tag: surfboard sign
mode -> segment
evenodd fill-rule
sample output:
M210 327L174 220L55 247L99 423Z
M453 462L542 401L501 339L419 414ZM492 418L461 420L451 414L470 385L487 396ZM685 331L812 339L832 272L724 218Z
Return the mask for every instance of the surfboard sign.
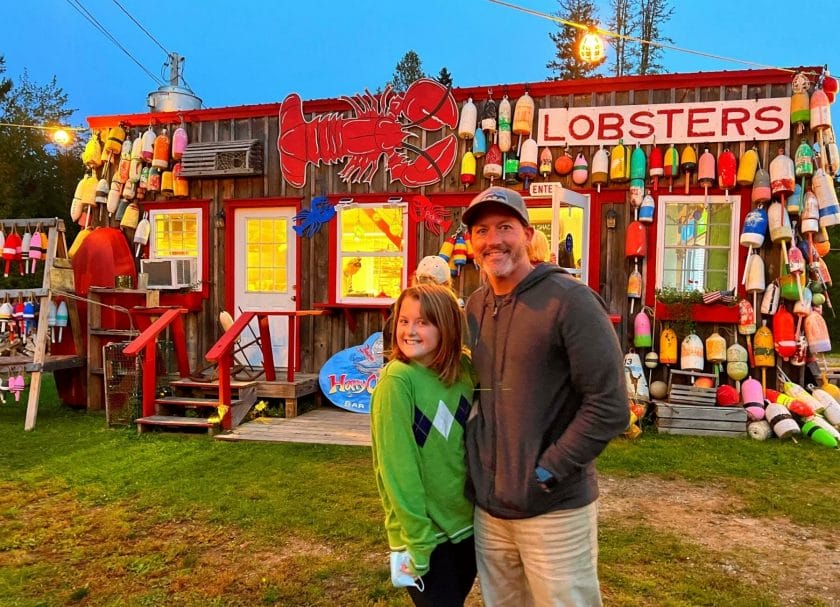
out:
M324 395L335 405L343 409L356 413L369 414L371 394L378 381L383 364L383 332L375 332L362 344L346 349L335 354L324 364L319 374L319 385Z

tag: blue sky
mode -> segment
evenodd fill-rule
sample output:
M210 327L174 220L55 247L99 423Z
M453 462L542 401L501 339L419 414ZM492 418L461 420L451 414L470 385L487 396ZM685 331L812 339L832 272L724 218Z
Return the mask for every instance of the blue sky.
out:
M456 87L546 80L553 47L547 35L558 27L552 22L482 0L402 2L371 0L294 2L285 0L118 0L167 49L186 56L185 78L207 107L279 102L290 92L298 92L305 99L332 97L375 89L390 79L397 61L411 48L420 55L425 72L435 76L444 65L453 74ZM67 0L25 0L4 6L5 26L0 53L6 57L7 75L16 78L25 68L34 82L45 84L54 76L69 96L69 107L78 109L72 121L80 126L86 116L146 112L146 96L159 85L75 10ZM664 29L677 46L774 66L827 65L840 77L840 48L835 37L840 23L840 0L812 0L798 3L802 16L792 14L797 3L779 0L736 2L732 0L671 0L676 10ZM164 52L123 13L113 0L79 0L147 69L157 76L163 75ZM682 72L743 69L737 64L666 50L663 61L670 72ZM512 0L516 4L547 14L558 11L557 0ZM598 0L604 22L609 0Z

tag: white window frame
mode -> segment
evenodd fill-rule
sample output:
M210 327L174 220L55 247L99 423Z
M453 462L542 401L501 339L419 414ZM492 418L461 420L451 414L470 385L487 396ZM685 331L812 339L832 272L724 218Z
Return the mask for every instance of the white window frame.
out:
M380 202L363 202L339 203L336 207L336 271L333 277L337 304L375 304L379 305L386 304L391 305L397 298L375 297L349 297L343 296L342 281L342 270L344 261L347 257L374 258L389 257L402 258L401 290L407 286L408 266L408 233L409 227L407 207L407 203L403 202L397 203L384 200ZM357 209L357 208L386 209L400 208L401 212L403 241L401 252L344 252L341 247L343 233L342 228L341 213L346 210Z
M196 240L198 247L196 259L197 277L195 282L190 289L192 291L202 291L203 275L204 244L202 234L203 219L204 210L200 207L188 207L186 208L171 208L149 209L150 234L149 238L148 259L153 260L186 259L193 259L193 256L159 256L155 254L157 250L155 224L155 217L160 214L170 215L177 214L194 214L196 217Z
M732 206L730 233L728 273L728 283L727 288L737 287L740 281L738 273L738 256L737 244L739 240L740 206L740 197L719 195L712 196L682 195L664 195L658 197L657 206L657 224L656 242L657 250L656 254L657 264L655 284L657 289L662 289L665 263L665 233L666 205L678 203L699 204L726 204ZM705 291L701 287L689 290ZM709 247L703 247L704 252Z

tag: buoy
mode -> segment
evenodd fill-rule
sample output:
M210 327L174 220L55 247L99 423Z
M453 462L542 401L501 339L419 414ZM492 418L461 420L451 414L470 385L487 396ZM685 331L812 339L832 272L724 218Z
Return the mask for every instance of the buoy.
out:
M708 198L708 188L714 185L716 177L715 164L715 157L709 152L708 148L705 148L699 159L697 168L698 182L704 189L704 196Z
M781 306L773 317L773 330L774 346L776 351L784 360L788 360L796 351L796 346L794 320L793 315L789 312L785 306Z
M751 196L751 200L754 205L763 204L771 201L771 187L770 176L768 172L762 168L758 168L755 172L752 188Z
M497 120L498 112L496 103L489 95L482 105L481 116L481 128L486 132L488 140L492 140L494 134L497 128Z
M745 409L749 418L754 421L764 419L765 415L765 408L764 391L762 385L756 379L750 378L744 381L741 385L741 394Z
M702 372L704 367L703 343L696 334L692 333L684 338L681 345L680 364L681 369L693 371Z
M142 249L148 242L149 236L150 236L151 226L150 222L148 218L149 214L146 211L136 227L133 240L136 246L135 251L135 257L139 256Z
M141 156L144 161L151 162L154 156L154 148L156 137L156 135L151 126L149 126L142 136L141 151Z
M609 162L609 157L607 152L601 144L598 150L594 154L592 162L591 177L592 185L595 185L599 194L601 185L606 185L608 181L610 167Z
M663 381L658 380L651 383L649 388L649 392L652 398L659 400L664 399L667 395L667 384Z
M568 150L564 149L563 153L558 156L554 163L554 169L558 175L565 176L573 171L574 161L571 155L569 155Z
M778 311L780 303L780 288L778 278L769 284L765 290L760 308L760 311L763 316L772 316Z
M511 149L511 119L512 109L507 95L504 96L498 107L498 144L500 149L503 154Z
M748 212L745 217L740 240L740 245L751 248L760 248L763 246L768 227L768 220L767 213L763 207L757 207Z
M521 145L519 160L518 173L520 180L524 182L526 190L529 186L529 182L537 176L538 168L538 147L536 141L529 136Z
M754 146L744 153L738 165L736 176L736 181L738 185L745 186L752 186L754 182L759 160L757 150Z
M103 151L114 156L117 156L121 154L123 143L126 138L126 131L120 126L119 126L109 128L105 143L103 147Z
M831 351L831 343L827 327L824 319L818 312L813 311L805 318L804 325L809 348L812 353L817 354Z
M726 362L726 351L727 347L725 339L716 331L706 337L705 344L706 359L713 365L715 375L720 374L721 364Z
M460 175L460 181L463 185L463 189L465 190L476 181L476 159L472 152L466 151L462 157Z
M174 188L173 171L166 170L162 172L161 177L161 194L167 197L171 197L174 192Z
M640 311L634 318L634 335L633 339L634 347L639 348L650 348L652 345L652 336L650 319L644 307Z
M588 179L588 164L586 159L582 152L579 152L575 159L572 170L572 180L574 184L581 186L585 185Z
M691 181L691 174L697 170L697 157L694 148L689 144L684 148L680 157L680 170L685 174L685 194L688 195Z
M658 178L664 176L665 172L664 165L664 156L662 150L654 143L651 149L650 155L648 159L649 171L649 175L653 180L653 191L658 192Z
M472 152L476 158L482 158L486 153L487 149L486 138L482 129L476 129L472 142Z
M739 334L744 335L747 345L747 350L751 366L754 366L754 358L751 340L751 335L755 333L756 329L754 310L750 302L745 299L740 299L738 303L739 317L738 330Z
M786 199L786 209L789 215L796 217L800 215L802 208L803 201L802 196L802 187L800 184L796 184L792 195Z
M540 160L539 173L545 180L549 177L553 168L554 161L550 148L544 147L540 153Z
M677 336L675 332L672 328L668 327L663 330L660 335L659 362L668 365L677 363Z
M792 92L790 104L790 121L797 126L797 133L802 133L804 130L804 125L810 122L810 101L808 91L810 87L810 83L807 77L800 72L794 76L792 84Z
M623 140L619 140L618 144L613 147L610 154L610 161L609 178L612 183L623 183L629 181L629 156L626 147L623 143Z
M644 197L638 213L638 221L649 224L653 222L655 211L655 202L652 196L648 192Z
M502 153L498 145L494 143L491 145L486 154L483 169L483 177L489 179L492 186L495 179L501 178L502 172Z
M664 157L664 175L668 177L669 181L669 192L672 192L674 178L679 175L679 156L678 152L672 143L666 151Z
M132 201L127 207L120 222L120 227L124 229L134 229L137 227L139 220L139 214L140 210L138 205Z
M776 403L768 403L765 410L766 419L775 434L781 439L786 439L801 433L798 425L793 419L789 411L783 406Z
M521 140L522 136L529 137L531 134L535 104L533 99L526 90L522 96L517 101L515 105L513 117L513 133L519 135Z
M816 417L803 422L802 433L816 443L831 448L837 448L838 444L837 439L830 434L827 430L815 422Z
M785 154L785 149L780 147L776 157L770 162L770 168L771 196L775 198L780 199L784 202L785 197L790 195L794 192L795 178L795 169L793 161L790 157Z
M174 131L172 138L172 158L177 161L181 159L188 144L188 134L183 121L180 126Z
M625 257L630 258L643 258L647 256L647 235L645 225L639 221L632 221L627 227L625 241Z
M477 109L470 96L462 105L457 134L460 139L472 139L475 134L477 123Z
M720 154L717 162L718 174L718 186L725 191L726 200L729 200L729 190L735 187L737 183L737 160L734 154L729 148L725 148Z
M189 197L189 180L182 176L182 166L180 162L176 162L173 168L172 174L173 178L173 195L177 198L184 198Z
M116 180L112 180L108 194L106 204L108 214L112 216L116 211L121 196L122 184Z
M826 93L821 89L816 89L810 99L810 126L811 130L823 130L831 127L831 119L830 104Z
M762 325L756 332L754 339L754 346L755 366L761 368L762 380L762 387L766 389L766 369L774 367L776 363L775 359L774 344L774 336L770 329L766 326L767 320L763 318Z
M773 433L768 422L762 419L762 420L750 422L747 425L747 430L748 434L752 439L761 441L769 439Z
M815 173L812 179L812 186L818 202L819 208L819 223L821 228L826 228L840 223L840 205L831 177L825 173L822 169L818 169Z

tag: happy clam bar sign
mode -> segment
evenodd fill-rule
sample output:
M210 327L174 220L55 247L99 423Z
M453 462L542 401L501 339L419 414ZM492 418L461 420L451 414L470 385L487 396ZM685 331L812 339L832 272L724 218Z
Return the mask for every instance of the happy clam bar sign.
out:
M698 143L788 139L790 135L790 98L778 98L670 104L553 108L538 110L538 146L551 146L615 144L620 138L626 143L642 142L671 143Z

